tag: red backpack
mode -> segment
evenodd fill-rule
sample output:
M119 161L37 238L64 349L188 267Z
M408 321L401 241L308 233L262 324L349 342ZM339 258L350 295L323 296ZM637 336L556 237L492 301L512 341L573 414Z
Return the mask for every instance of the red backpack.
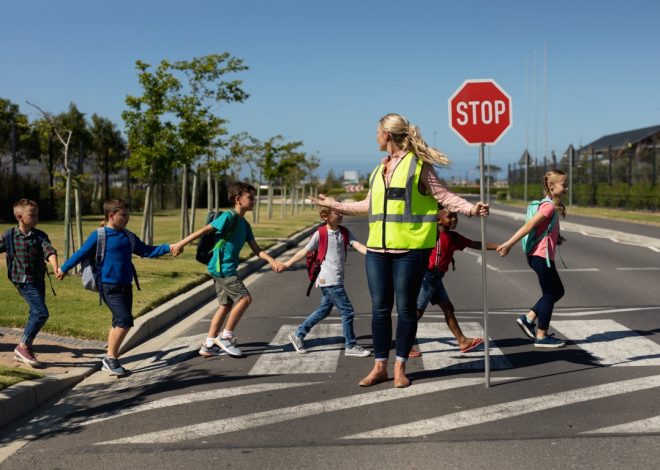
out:
M319 244L317 249L308 253L306 257L306 266L310 283L308 287L306 295L309 296L312 288L320 272L322 262L323 262L327 253L328 243L328 229L326 224L318 228L319 238ZM339 229L342 235L344 247L346 253L349 240L349 234L347 229L343 226L339 225Z

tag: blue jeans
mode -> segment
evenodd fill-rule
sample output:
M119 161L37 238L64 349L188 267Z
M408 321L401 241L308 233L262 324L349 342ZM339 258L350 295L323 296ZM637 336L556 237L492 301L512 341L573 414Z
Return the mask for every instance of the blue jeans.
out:
M354 309L342 284L337 286L321 287L322 295L320 306L306 318L296 331L296 335L301 339L305 337L314 326L330 314L334 304L340 312L342 317L342 323L343 335L345 339L345 348L353 348L356 344L356 340L353 328Z
M423 312L425 311L429 303L437 305L451 301L442 281L445 274L445 272L437 270L429 271L428 269L425 273L417 301L417 309Z
M42 279L42 282L26 283L15 283L16 287L29 306L29 318L22 337L21 342L31 346L35 338L49 317L49 313L45 301L45 284Z
M555 303L563 297L564 293L564 288L557 271L554 261L550 261L551 267L547 266L545 258L534 256L527 256L528 265L536 272L542 292L542 296L531 309L537 314L538 322L538 328L542 330L547 330L549 326Z
M368 251L365 260L367 279L372 301L372 335L376 360L387 360L391 349L392 331L391 315L395 296L398 315L396 331L396 354L397 360L406 361L415 338L417 327L416 307L417 299L428 258L428 250L411 250L399 254Z

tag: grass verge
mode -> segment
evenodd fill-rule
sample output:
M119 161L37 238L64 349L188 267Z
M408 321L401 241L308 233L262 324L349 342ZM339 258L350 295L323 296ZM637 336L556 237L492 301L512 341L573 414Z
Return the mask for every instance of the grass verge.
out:
M0 391L19 382L26 380L30 380L43 377L43 374L19 368L15 368L3 366L0 365Z

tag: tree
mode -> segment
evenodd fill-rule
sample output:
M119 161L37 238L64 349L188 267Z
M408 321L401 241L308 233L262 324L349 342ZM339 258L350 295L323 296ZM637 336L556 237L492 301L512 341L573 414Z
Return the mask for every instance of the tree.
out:
M141 237L149 243L153 243L153 189L154 183L169 175L177 159L176 151L178 146L175 124L171 120L170 112L173 108L173 94L179 90L180 84L170 71L170 64L163 60L152 72L150 64L137 60L138 79L143 91L141 96L127 96L125 101L128 109L122 112L122 117L125 122L130 152L128 164L134 175L146 185Z
M0 98L0 155L11 154L11 177L14 182L17 177L17 165L19 156L28 142L30 134L30 129L27 116L21 113L18 105L8 100Z
M103 178L104 200L110 199L110 190L109 177L110 171L116 169L116 165L125 159L126 155L126 144L120 132L112 121L93 113L92 118L92 125L90 129L91 141L92 148L97 156L98 167L102 172Z

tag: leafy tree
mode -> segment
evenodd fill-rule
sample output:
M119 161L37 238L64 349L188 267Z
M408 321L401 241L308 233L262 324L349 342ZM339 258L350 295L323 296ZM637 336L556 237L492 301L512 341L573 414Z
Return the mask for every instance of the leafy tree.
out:
M91 146L97 157L98 168L102 171L103 177L104 199L110 199L110 194L109 175L111 170L115 170L118 164L124 160L126 156L126 144L121 133L116 127L114 123L108 119L93 113L92 118L92 124L89 130L91 138Z
M30 129L27 116L20 112L18 105L8 100L0 98L0 155L7 154L11 154L11 176L12 180L16 180L17 174L17 165L19 157L24 153L25 148L29 145Z

